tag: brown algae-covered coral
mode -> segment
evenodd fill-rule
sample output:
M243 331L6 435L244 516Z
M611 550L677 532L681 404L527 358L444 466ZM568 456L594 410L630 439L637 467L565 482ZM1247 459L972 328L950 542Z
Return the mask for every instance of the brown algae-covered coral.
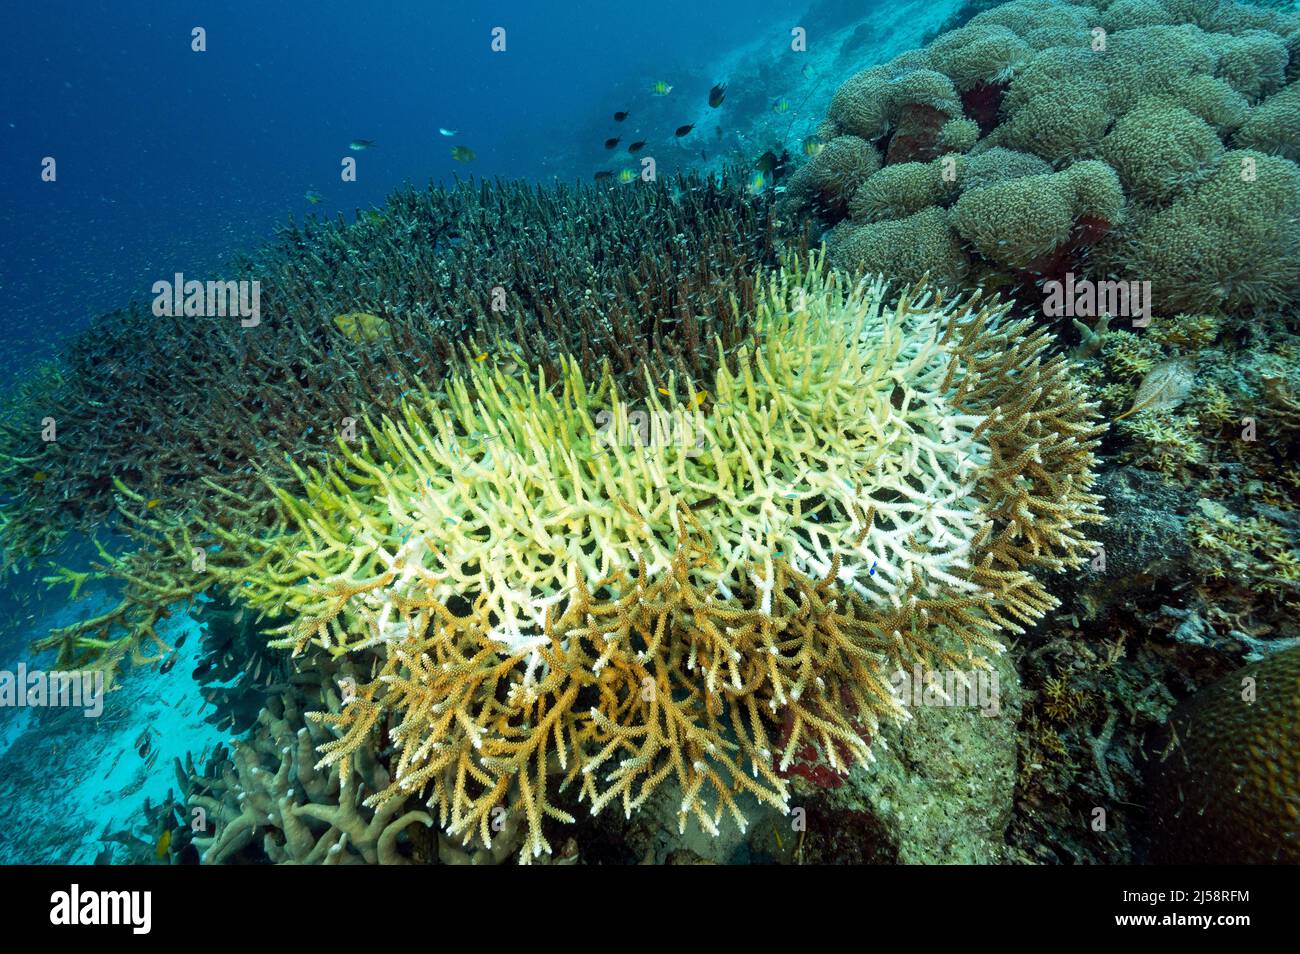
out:
M836 772L866 758L879 720L902 715L887 676L903 663L952 664L998 648L998 633L1036 620L1054 601L1031 571L1075 567L1090 553L1083 528L1101 518L1089 468L1100 429L1063 359L1044 356L1047 339L996 307L965 300L944 303L917 288L890 307L878 282L853 285L816 262L804 270L792 265L763 288L755 320L759 343L707 382L673 383L667 400L648 399L649 430L637 436L634 411L608 377L589 383L571 361L558 391L529 375L483 364L377 422L326 471L303 470L301 495L278 492L292 529L271 542L258 568L228 575L241 600L288 619L276 641L288 649L373 659L374 673L329 721L342 736L322 747L322 764L346 763L383 725L395 747L391 785L366 799L373 806L421 793L446 829L458 839L490 841L493 810L506 807L526 818L525 858L549 851L543 824L572 818L559 794L567 790L596 811L616 802L630 814L670 777L681 790L680 816L715 831L725 814L743 826L747 798L787 809L789 792L782 770L802 747L813 745Z

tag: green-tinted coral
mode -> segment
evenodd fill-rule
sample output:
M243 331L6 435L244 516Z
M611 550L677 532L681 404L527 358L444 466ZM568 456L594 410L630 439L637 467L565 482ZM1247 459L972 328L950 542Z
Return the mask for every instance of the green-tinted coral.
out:
M965 158L959 166L959 183L963 191L969 191L1020 177L1051 173L1053 168L1046 161L1032 154L998 147L991 147L979 151Z
M999 83L1008 80L1019 66L1033 56L1030 47L1012 31L1001 25L988 24L968 26L940 36L927 48L933 69L943 72L951 78L958 91L964 91L983 83Z
M956 193L960 175L957 157L952 157L953 162L947 163L941 158L928 163L913 162L890 165L878 171L859 187L850 203L850 217L857 223L903 218L930 206L943 204ZM953 171L952 182L944 178L945 168Z
M828 132L854 132L881 148L885 167L932 160L947 151L961 153L957 193L928 189L914 169L880 177L855 205L840 201L823 226L848 216L855 224L831 231L830 239L878 244L878 232L861 233L858 225L918 215L927 196L936 208L952 207L950 221L965 242L966 262L950 265L949 272L975 271L995 284L1011 283L1018 298L1032 295L1040 280L1065 276L1151 282L1155 302L1167 312L1250 312L1278 306L1300 290L1295 203L1289 183L1295 175L1295 92L1282 86L1300 51L1300 15L1194 0L1098 0L1095 6L1039 0L1014 0L976 14L967 25L935 38L928 47L859 73L842 86L831 107ZM1263 164L1245 192L1230 181L1232 167L1249 157L1243 145L1286 164ZM1050 177L1060 170L1075 170L1070 180Z
M1128 271L1150 281L1155 302L1167 310L1198 310L1210 307L1231 311L1277 307L1291 300L1300 286L1300 168L1290 161L1256 152L1240 150L1225 153L1219 166L1205 181L1178 196L1169 207L1138 216L1123 258Z
M1211 314L1189 315L1180 313L1171 318L1156 318L1147 330L1145 337L1177 352L1188 353L1206 347L1214 342L1222 325L1222 316Z
M1093 7L1058 3L1054 0L1017 0L1017 2L1001 4L978 14L969 21L971 26L1001 25L1021 36L1032 30L1048 24L1081 28L1091 27L1095 21L1096 11Z
M1222 139L1238 129L1247 119L1250 108L1245 98L1221 79L1205 75L1193 76L1173 90L1156 95L1151 98L1180 106L1210 125Z
M842 218L856 189L881 166L879 152L864 139L851 135L843 135L833 139L791 178L788 188L789 200L811 204L831 218Z
M1069 238L1077 220L1085 216L1114 224L1123 216L1123 194L1114 171L1102 162L1080 162L1062 172L1018 178L964 193L953 208L953 225L961 236L986 258L1008 268L1025 269L1032 268Z
M840 132L871 141L879 138L896 125L909 107L921 106L940 111L951 117L961 115L961 107L953 81L941 73L928 69L877 66L859 73L846 82L835 94L829 108L829 118Z
M979 137L979 126L975 121L965 118L955 118L949 120L940 128L937 144L942 150L959 153L967 151L974 146Z
M1237 147L1275 155L1300 163L1300 83L1293 83L1276 93L1251 111L1237 132L1234 141Z
M1101 155L1117 172L1127 194L1139 201L1154 203L1166 201L1203 178L1223 154L1222 144L1211 127L1184 109L1149 101L1140 104L1120 118L1101 143Z
M1105 102L1106 88L1100 65L1099 54L1088 48L1051 48L1040 53L1022 69L1008 87L1002 108L1006 120L988 136L990 144L1033 153L1053 163L1094 156L1113 118Z
M1265 30L1255 29L1236 34L1215 34L1212 43L1219 55L1214 73L1251 102L1256 102L1272 94L1283 86L1289 56L1286 44L1280 36Z
M1204 445L1197 431L1197 422L1183 415L1161 414L1142 414L1121 422L1117 425L1121 433L1132 442L1120 455L1121 460L1158 472L1167 477L1174 478L1186 476L1188 466L1204 460Z
M875 272L894 276L904 281L916 281L928 274L932 282L953 287L964 279L966 259L958 236L949 223L947 210L930 207L905 218L862 224L849 220L836 225L828 239L833 261L840 267L855 271Z

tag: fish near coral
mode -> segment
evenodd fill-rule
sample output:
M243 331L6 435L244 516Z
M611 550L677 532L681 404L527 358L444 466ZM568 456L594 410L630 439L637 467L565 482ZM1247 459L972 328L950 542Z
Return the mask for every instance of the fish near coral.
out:
M354 312L336 316L333 320L334 325L347 337L356 342L373 341L389 333L388 323L381 317L369 313L359 312Z
M155 858L160 861L167 856L172 840L172 829L166 829L158 840L155 849Z
M452 158L456 161L464 163L476 160L476 153L467 146L458 145L452 147L450 151Z

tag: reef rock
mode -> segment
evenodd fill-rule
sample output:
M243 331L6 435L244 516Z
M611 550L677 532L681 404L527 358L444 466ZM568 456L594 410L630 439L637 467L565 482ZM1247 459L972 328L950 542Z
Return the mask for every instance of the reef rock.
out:
M1023 698L1019 677L1009 653L990 660L998 677L997 712L986 715L977 707L913 706L912 719L900 727L889 727L875 745L875 764L856 766L840 787L816 790L801 782L807 808L807 830L802 858L805 863L820 861L923 864L989 864L1003 861L1005 853L1004 834L1012 816L1017 757L1017 729Z

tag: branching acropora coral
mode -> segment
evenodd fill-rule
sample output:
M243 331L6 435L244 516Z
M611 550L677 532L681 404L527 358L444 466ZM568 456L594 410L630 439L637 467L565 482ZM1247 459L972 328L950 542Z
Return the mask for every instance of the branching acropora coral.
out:
M231 499L212 484L244 501L261 493L263 472L291 480L281 460L327 452L344 421L392 407L407 391L437 387L460 343L475 341L476 354L511 341L520 359L555 374L557 354L574 354L593 375L606 360L629 393L646 386L645 365L659 387L669 372L709 376L714 336L732 347L748 335L732 308L733 298L750 313L753 273L774 263L775 227L767 213L771 196L747 196L743 184L729 176L640 182L634 189L562 188L536 190L523 183L462 183L453 189L404 190L351 223L314 220L280 229L274 241L240 258L227 278L261 282L260 321L254 328L221 318L157 317L138 305L101 316L68 343L56 362L41 368L0 402L0 568L31 563L52 551L69 530L93 531L117 516L114 477L168 514L191 513L191 526L220 519Z
M742 826L744 797L786 809L790 793L781 771L810 743L836 772L866 758L880 719L905 717L886 680L900 664L957 665L999 648L998 634L1039 618L1055 602L1030 571L1076 566L1090 553L1083 529L1100 518L1090 470L1100 429L1064 358L1045 356L1047 338L978 298L946 303L917 287L889 308L880 282L853 285L815 257L810 265L791 264L762 288L754 321L758 344L743 348L706 383L671 380L664 400L650 393L648 439L634 437L634 412L607 374L590 383L569 359L558 384L483 363L380 420L327 471L301 470L302 495L278 491L285 512L299 529L270 542L259 570L229 573L226 582L255 608L291 616L275 640L283 648L375 657L374 679L358 687L339 715L318 715L342 734L323 748L321 764L345 763L384 727L396 750L390 786L367 799L374 806L421 791L451 835L490 842L493 811L501 806L526 817L525 859L549 850L543 821L571 819L556 795L569 786L596 812L617 801L628 815L669 779L681 791L680 816L715 832L725 814Z

